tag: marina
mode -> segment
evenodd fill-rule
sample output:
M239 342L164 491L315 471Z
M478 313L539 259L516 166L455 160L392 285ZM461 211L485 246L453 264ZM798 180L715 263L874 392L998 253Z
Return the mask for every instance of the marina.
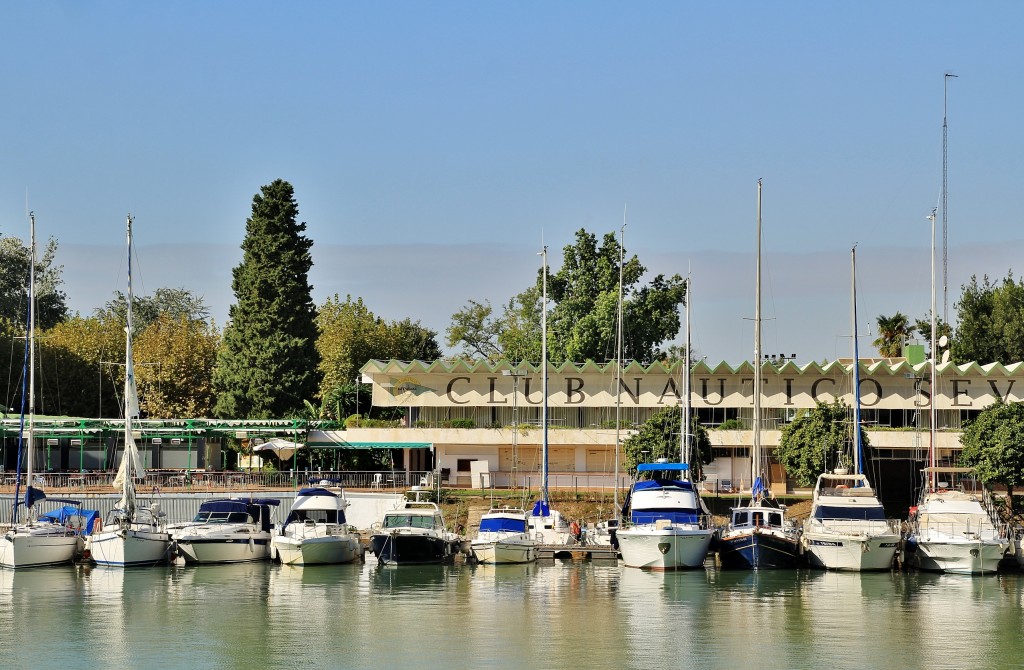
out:
M503 566L464 565L382 567L370 557L365 564L295 567L264 563L120 570L79 566L0 572L0 623L9 633L0 638L0 651L7 667L194 667L465 667L657 667L669 658L682 667L729 668L771 659L774 667L863 667L963 668L963 639L984 652L987 667L1014 667L1024 618L1024 577L1012 573L984 579L926 573L838 573L806 570L745 572L711 570L653 573L597 563L562 560ZM957 612L957 635L949 634L948 613ZM46 641L27 646L20 641L43 636Z

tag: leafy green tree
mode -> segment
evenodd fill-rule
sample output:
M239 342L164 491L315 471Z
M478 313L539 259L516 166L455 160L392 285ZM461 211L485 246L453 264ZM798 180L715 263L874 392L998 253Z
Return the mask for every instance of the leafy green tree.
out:
M880 315L876 318L879 335L872 343L879 351L880 356L890 358L902 356L903 346L907 338L913 334L915 327L910 324L909 317L898 310L893 316Z
M952 360L957 363L975 361L983 364L994 362L1007 364L1024 360L1024 282L1014 279L1011 270L1001 282L993 284L986 275L980 285L974 275L962 289L961 299L956 303L958 315L958 326L950 348Z
M229 309L229 322L225 329L214 376L214 387L217 393L215 412L219 417L242 418L267 418L297 416L303 412L303 400L314 397L318 388L318 364L316 313L308 277L312 262L311 253L312 241L303 235L306 225L297 221L298 207L291 184L279 179L264 187L254 196L251 215L247 222L241 263L234 268L232 286L237 301Z
M192 291L182 288L170 288L164 287L156 290L152 296L135 296L133 307L133 326L136 334L143 332L148 325L164 314L172 320L205 321L209 320L210 312L202 297L195 295ZM97 315L115 318L122 323L126 322L127 306L127 297L120 291L116 291L113 299L101 309L96 310Z
M852 409L841 400L837 400L832 403L817 402L815 407L809 410L784 427L775 454L786 470L788 476L793 479L801 486L812 486L819 475L833 467L849 467L852 462ZM865 450L871 445L861 426L861 436Z
M215 398L212 380L220 338L217 328L204 320L192 319L183 314L175 316L167 311L158 315L135 340L134 351L140 406L144 416L151 418L203 417L212 416Z
M963 465L974 468L978 477L985 483L997 482L1007 486L1009 500L1013 501L1013 489L1024 485L1024 402L1005 403L1002 399L998 400L980 412L977 418L967 424L960 438L962 449L960 458Z
M0 318L22 326L23 332L28 298L28 280L30 260L30 250L20 239L10 236L0 237ZM49 328L67 318L66 294L62 290L62 267L54 264L58 243L51 237L37 256L35 271L35 288L37 307L37 326L41 329Z
M575 243L564 247L562 268L548 277L548 297L555 303L548 316L548 356L552 362L593 360L603 362L616 358L616 331L618 312L620 246L613 232L605 235L599 248L596 236L582 229L576 233ZM511 299L499 317L488 302L471 301L452 317L446 340L448 347L462 345L464 356L499 359L539 361L541 349L540 334L541 327L543 274L540 270L535 285ZM623 254L622 279L624 334L623 358L649 363L665 355L658 346L676 335L680 328L679 307L685 302L685 281L678 275L668 277L659 274L643 287L639 283L646 270L636 257Z
M371 359L434 360L442 356L435 338L436 333L409 319L391 322L373 314L360 297L354 300L349 294L343 302L336 294L321 306L316 320L320 333L316 344L320 355L320 370L322 378L318 395L321 402L318 412L321 418L340 420L362 408L364 414L370 410L369 397L362 385L356 381L360 369Z
M76 315L41 333L39 339L38 357L40 365L41 383L37 385L40 391L38 404L40 411L55 414L85 417L118 417L122 414L123 367L125 344L123 325L115 319L100 317L84 317Z
M666 408L656 413L641 426L637 432L625 440L622 445L625 466L631 477L636 478L638 464L655 461L660 458L665 458L672 462L679 462L681 450L681 411L677 408ZM689 464L692 476L696 482L701 478L704 465L710 464L713 459L711 443L706 429L694 418L691 425L692 445Z

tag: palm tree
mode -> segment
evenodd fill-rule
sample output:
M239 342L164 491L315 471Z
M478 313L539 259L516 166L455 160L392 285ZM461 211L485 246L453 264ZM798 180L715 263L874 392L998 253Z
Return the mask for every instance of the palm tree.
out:
M887 317L881 314L877 318L879 337L871 343L876 347L882 357L896 357L901 356L904 342L914 331L915 327L909 324L909 317L898 310L894 315Z

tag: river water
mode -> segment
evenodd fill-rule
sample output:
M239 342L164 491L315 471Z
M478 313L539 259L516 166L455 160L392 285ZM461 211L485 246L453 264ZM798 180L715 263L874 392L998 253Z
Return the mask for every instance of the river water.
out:
M758 668L1024 668L1022 599L1024 595L1024 574L972 577L918 573L845 574L810 571L723 572L713 569L667 574L648 573L607 563L555 561L523 566L378 566L371 560L365 564L300 567L261 564L120 569L73 567L0 572L0 668L249 668Z

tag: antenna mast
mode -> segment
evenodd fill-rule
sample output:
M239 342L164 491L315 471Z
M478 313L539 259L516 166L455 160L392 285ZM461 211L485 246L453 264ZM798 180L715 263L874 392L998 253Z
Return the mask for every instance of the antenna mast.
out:
M948 72L944 74L943 121L942 192L941 196L942 220L943 254L943 321L949 324L948 307L948 248L947 239L948 235L947 184L947 170L948 166L947 153L948 144L947 137L948 133L947 114L947 91L949 79L958 76ZM933 313L936 308L933 303Z

